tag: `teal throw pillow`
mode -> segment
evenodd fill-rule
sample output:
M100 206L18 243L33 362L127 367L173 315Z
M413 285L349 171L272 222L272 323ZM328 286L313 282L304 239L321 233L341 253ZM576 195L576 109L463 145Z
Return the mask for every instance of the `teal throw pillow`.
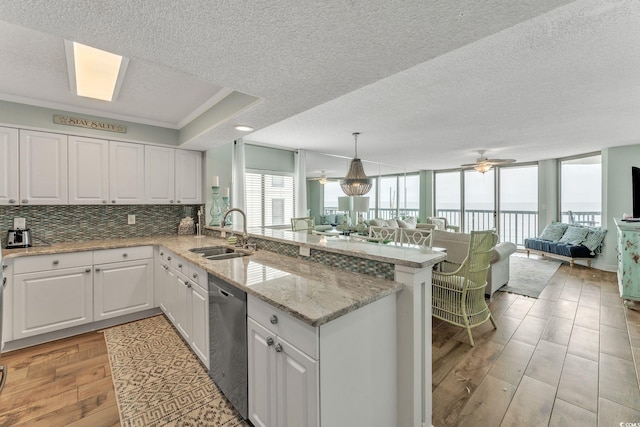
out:
M568 227L568 225L563 223L555 222L546 226L545 228L539 237L539 239L551 241L555 242L560 241Z
M574 226L569 226L564 234L560 240L561 243L565 243L573 245L580 245L585 239L589 231L590 230L584 227Z
M599 248L601 246L607 231L608 230L596 229L589 229L589 230L582 244L582 245L586 247L595 253Z

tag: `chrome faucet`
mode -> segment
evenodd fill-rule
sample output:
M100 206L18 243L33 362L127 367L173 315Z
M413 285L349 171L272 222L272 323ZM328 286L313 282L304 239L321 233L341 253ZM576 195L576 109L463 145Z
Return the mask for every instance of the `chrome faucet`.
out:
M246 215L244 211L238 208L232 208L227 211L224 215L221 224L223 228L226 226L226 219L230 213L234 211L238 212L242 215L243 219L243 234L242 234L240 246L244 248L247 244L248 237L247 228L247 224ZM231 230L232 235L234 230Z

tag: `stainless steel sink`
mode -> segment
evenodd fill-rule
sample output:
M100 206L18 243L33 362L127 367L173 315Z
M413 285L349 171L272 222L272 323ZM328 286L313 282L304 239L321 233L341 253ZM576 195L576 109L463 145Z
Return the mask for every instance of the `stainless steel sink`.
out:
M249 255L249 253L239 252L234 252L230 253L226 253L215 255L204 256L205 259L214 260L223 260L235 258L242 257Z
M251 254L243 251L236 251L233 247L222 246L215 246L199 248L193 248L188 251L204 255L203 258L210 260L223 260L241 257L246 256Z
M212 247L193 248L188 251L201 254L206 258L210 256L222 255L227 254L234 254L235 252L233 248L225 246L210 246Z

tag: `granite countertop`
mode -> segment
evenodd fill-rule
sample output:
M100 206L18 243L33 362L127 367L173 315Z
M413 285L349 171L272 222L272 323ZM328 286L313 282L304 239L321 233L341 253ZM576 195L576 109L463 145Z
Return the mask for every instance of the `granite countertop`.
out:
M445 259L445 254L428 247L420 247L415 245L384 244L371 243L366 241L366 236L331 236L304 231L298 231L264 228L256 228L248 230L249 236L285 243L308 247L329 252L352 256L414 268L424 268L429 267ZM218 227L207 227L212 230L230 232L230 229L225 229ZM236 229L235 234L239 233Z
M25 256L66 253L147 245L156 245L164 247L212 274L292 315L312 326L319 326L365 305L401 290L403 284L396 282L326 266L321 264L288 257L264 250L259 250L249 256L224 260L205 260L201 255L189 251L188 249L226 244L225 240L209 237L181 236L153 236L145 238L111 239L60 243L49 246L40 246L24 249L3 249L3 256L8 259ZM358 252L349 255L359 256Z

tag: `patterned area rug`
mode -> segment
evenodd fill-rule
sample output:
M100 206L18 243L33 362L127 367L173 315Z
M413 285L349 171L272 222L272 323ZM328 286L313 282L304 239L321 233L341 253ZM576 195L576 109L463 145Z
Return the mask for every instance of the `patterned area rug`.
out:
M122 426L221 426L225 427L248 426L209 377L205 369L163 315L118 326L104 330Z
M537 298L544 289L561 264L561 262L549 260L533 259L520 256L511 256L509 268L510 269L509 278L509 282L497 290L501 291L513 293Z

